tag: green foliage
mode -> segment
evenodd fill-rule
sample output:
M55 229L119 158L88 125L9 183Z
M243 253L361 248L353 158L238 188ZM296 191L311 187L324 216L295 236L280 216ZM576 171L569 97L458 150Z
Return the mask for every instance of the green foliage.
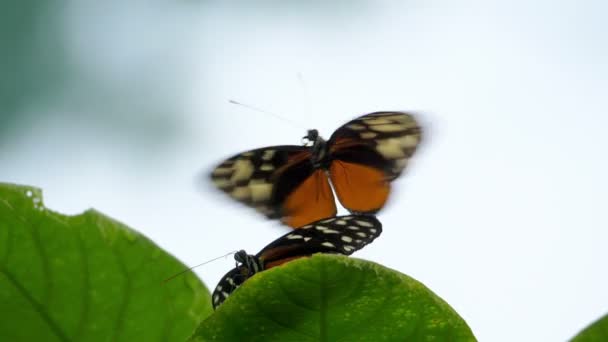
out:
M93 210L74 216L65 216L51 211L44 207L39 189L5 184L0 184L0 341L182 341L192 334L197 324L212 312L208 291L194 275L186 275L163 285L161 280L185 268L182 264L139 233Z
M407 276L373 263L343 256L317 254L310 258L296 260L284 265L257 274L238 289L206 320L198 328L191 341L379 341L409 340L414 341L474 341L475 337L466 323L450 306L419 282Z
M573 342L601 342L608 341L608 314L607 314L587 327L571 340Z
M191 341L274 340L322 341L381 340L430 340L475 341L474 336L464 320L442 300L423 285L407 276L373 263L336 255L319 255L294 261L258 274L246 282L213 314L208 291L193 274L184 275L163 285L163 279L181 270L184 266L137 232L93 210L77 216L65 216L45 209L38 189L0 183L0 341L183 341L192 335Z

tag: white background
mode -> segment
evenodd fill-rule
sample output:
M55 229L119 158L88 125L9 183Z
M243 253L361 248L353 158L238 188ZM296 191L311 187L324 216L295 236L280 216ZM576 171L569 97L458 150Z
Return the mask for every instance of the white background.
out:
M379 216L385 227L382 236L355 256L377 262L418 279L454 307L481 341L563 341L608 311L608 278L605 265L608 255L608 186L606 96L608 82L606 5L599 1L474 2L429 1L395 2L338 1L329 6L321 1L301 5L269 2L260 5L166 4L73 2L63 10L63 39L79 77L63 100L33 106L27 110L75 115L42 115L0 148L0 180L39 186L44 190L47 208L74 215L91 206L141 231L189 266L241 248L254 253L286 231L278 223L263 220L259 214L232 202L205 182L205 174L224 158L247 149L277 144L298 144L308 128L317 128L327 139L335 128L356 116L376 110L412 110L420 112L427 137L405 175L395 182L390 202ZM167 107L176 124L168 129L175 133L143 137L136 127L150 124ZM229 257L196 270L210 289L234 262ZM101 126L91 118L114 114L136 133L117 134L125 125ZM231 98L283 116L294 124L226 102ZM115 98L109 104L95 97L100 89ZM134 107L141 111L138 117L129 113Z

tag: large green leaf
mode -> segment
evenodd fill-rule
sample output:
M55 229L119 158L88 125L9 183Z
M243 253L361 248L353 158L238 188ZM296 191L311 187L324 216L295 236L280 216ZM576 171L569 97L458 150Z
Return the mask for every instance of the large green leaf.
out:
M257 274L238 289L219 307L217 311L199 326L191 341L404 341L476 341L474 336L464 320L446 303L418 281L395 271L367 261L341 256L317 254L310 258L303 258Z
M582 331L575 337L570 341L575 342L603 342L608 341L608 314L607 314L591 324Z
M197 324L212 311L208 291L193 274L185 275L164 285L161 280L183 269L184 265L143 236L120 223L92 210L76 216L65 216L51 211L43 206L39 189L0 183L0 341L182 341L192 334Z

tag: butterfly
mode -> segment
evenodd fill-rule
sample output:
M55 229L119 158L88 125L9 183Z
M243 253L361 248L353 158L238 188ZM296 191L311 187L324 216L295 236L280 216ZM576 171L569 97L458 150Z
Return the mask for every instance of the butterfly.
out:
M228 296L248 279L257 273L280 265L292 260L309 256L315 253L328 253L349 255L370 243L382 233L382 226L378 219L370 215L346 215L325 219L305 225L279 238L268 245L255 255L249 255L243 250L239 251L234 255L238 265L221 278L212 295L212 303L215 310Z
M421 128L412 115L404 112L374 112L357 118L338 128L327 141L320 137L317 130L309 130L304 138L304 146L290 145L266 147L240 153L223 162L213 170L210 176L215 186L229 195L234 199L258 210L269 218L279 218L287 225L295 228L320 219L335 216L337 212L335 201L328 177L341 204L352 213L375 213L384 206L390 191L390 182L399 176L406 166L421 140Z

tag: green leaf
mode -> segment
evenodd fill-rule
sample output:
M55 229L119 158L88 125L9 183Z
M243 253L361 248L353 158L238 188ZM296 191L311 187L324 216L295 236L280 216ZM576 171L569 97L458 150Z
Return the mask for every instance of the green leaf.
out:
M185 268L182 264L142 235L94 210L75 216L63 216L44 207L39 189L0 183L0 341L181 341L191 335L198 323L212 312L208 291L197 277L190 273L163 285L161 280Z
M198 328L190 341L383 341L407 340L418 341L476 341L466 323L450 306L419 282L407 276L374 263L342 256L317 254L310 258L302 258L257 274L239 288L206 320Z
M608 314L607 314L591 324L582 331L575 337L570 341L575 342L601 342L608 341Z

